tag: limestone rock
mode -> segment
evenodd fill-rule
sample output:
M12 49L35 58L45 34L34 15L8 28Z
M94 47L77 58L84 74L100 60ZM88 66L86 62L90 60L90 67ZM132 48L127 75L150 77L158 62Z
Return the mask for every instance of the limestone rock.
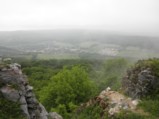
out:
M26 99L24 96L21 96L19 100L20 104L22 105L27 104Z
M118 113L120 113L122 109L123 110L135 111L136 108L138 104L138 100L133 100L130 98L129 98L122 94L116 91L107 90L109 89L107 88L101 92L98 96L90 100L86 103L81 105L81 106L78 111L82 110L83 109L93 105L97 105L101 107L103 111L102 113L104 115L105 111L110 117L112 117ZM101 116L102 119L102 114Z
M50 112L49 115L50 118L53 119L63 119L62 116L61 116L55 112Z
M0 90L5 98L11 101L16 102L20 99L20 96L18 91L14 89L9 87L10 86L5 86L0 89Z
M40 115L41 119L47 119L48 115L48 113L43 105L40 103L39 105L42 111L41 111Z
M144 97L144 96L152 94L159 85L159 80L154 74L154 73L151 68L143 66L138 66L137 64L137 66L132 69L131 69L127 71L127 75L123 78L122 83L122 88L125 93L129 96L135 99L138 99Z
M6 67L0 67L0 82L2 87L0 87L0 91L6 99L15 102L19 102L21 110L23 111L24 116L28 119L48 119L49 114L48 113L45 108L41 103L39 103L35 96L35 95L33 92L33 87L29 85L28 81L26 76L22 74L21 70L21 66L19 64L15 63L14 63ZM56 113L54 112L52 113L50 113L50 118L55 119L62 119L62 117Z
M28 108L27 104L24 104L20 105L21 110L23 110L23 113L26 118L27 116L27 119L31 119L30 116L29 111L28 113Z

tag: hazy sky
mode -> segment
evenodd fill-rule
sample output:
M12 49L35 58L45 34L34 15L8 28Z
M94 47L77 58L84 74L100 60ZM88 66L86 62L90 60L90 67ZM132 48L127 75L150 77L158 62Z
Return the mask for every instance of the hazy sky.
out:
M0 0L0 30L15 30L50 29L68 29L66 28L72 29L76 28L83 29L101 29L113 31L128 32L143 34L154 35L159 35L159 0Z

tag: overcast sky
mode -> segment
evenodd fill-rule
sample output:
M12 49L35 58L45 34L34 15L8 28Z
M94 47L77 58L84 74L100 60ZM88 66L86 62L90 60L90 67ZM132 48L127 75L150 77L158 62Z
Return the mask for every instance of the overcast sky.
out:
M151 35L159 35L159 0L0 0L0 31L7 30L23 30L44 29L99 29L124 32Z

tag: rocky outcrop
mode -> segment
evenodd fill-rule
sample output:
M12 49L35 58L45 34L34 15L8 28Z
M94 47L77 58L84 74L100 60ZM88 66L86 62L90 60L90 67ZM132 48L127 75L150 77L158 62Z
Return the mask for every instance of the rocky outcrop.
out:
M103 119L106 113L107 115L108 113L108 117L110 117L110 118L121 112L123 110L135 112L137 106L139 102L139 100L134 100L131 98L127 97L124 95L116 91L111 91L109 87L108 88L104 90L96 97L90 100L86 103L82 104L78 111L80 111L90 106L95 105L99 106L103 111L101 114L101 119Z
M155 73L154 69L153 71L151 65L147 66L144 66L149 64L147 63L142 63L146 61L139 61L133 68L128 70L127 73L127 75L123 78L122 83L122 88L125 93L129 96L133 98L138 98L138 99L148 95L152 95L156 90L159 85L159 80L155 74Z
M137 105L138 105L139 100L132 100L131 98L127 97L120 93L115 91L110 91L106 93L105 94L109 100L108 99L109 106L108 110L108 114L111 116L115 115L116 113L120 113L121 111L122 110L133 111L135 110Z
M62 117L56 113L57 114L48 113L45 108L41 103L39 103L35 96L35 95L33 92L33 87L29 85L28 81L26 76L22 74L21 67L19 64L16 63L0 67L0 91L2 94L4 98L11 101L20 103L20 107L24 114L27 118L28 119L49 119L47 118L54 119L62 119Z
M53 119L63 119L62 116L61 116L55 112L50 112L49 115L50 118Z
M120 116L120 112L126 112L125 114L130 112L136 114L141 115L139 116L144 116L149 118L150 114L149 113L144 111L142 108L138 107L137 108L138 103L142 101L143 100L139 100L143 97L149 96L150 98L153 97L154 99L155 95L159 94L159 59L149 59L147 60L139 60L132 68L128 70L126 76L123 78L122 83L122 87L120 90L121 93L120 93L116 91L111 91L109 87L101 92L98 96L90 100L86 103L82 104L78 111L77 112L79 113L83 111L81 110L89 109L89 107L94 111L92 108L92 107L96 109L96 108L100 110L100 118L103 119L106 117L111 118L116 118L118 119L118 113Z

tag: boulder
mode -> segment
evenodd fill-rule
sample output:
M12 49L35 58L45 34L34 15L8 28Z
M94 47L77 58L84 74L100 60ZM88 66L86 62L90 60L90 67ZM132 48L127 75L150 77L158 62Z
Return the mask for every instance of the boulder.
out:
M40 103L39 105L41 109L40 116L41 119L48 119L48 113L43 105Z
M21 110L22 110L24 115L27 119L31 119L30 116L29 111L28 113L28 108L27 104L24 104L20 105Z
M127 69L127 73L125 77L123 77L122 84L122 89L125 94L133 98L134 99L139 99L144 97L149 96L155 95L155 93L158 93L159 89L159 69L158 71L159 63L159 59L154 58L154 59L143 60L139 60L135 65L128 70Z
M24 96L21 96L19 100L20 104L22 105L27 104L26 100Z
M49 115L50 119L63 119L62 116L61 116L55 112L50 112Z
M20 96L18 91L14 89L9 87L10 86L5 86L0 89L0 90L5 98L11 101L16 102L20 99Z
M0 72L0 79L2 83L9 84L17 84L17 81L16 76L9 72Z

